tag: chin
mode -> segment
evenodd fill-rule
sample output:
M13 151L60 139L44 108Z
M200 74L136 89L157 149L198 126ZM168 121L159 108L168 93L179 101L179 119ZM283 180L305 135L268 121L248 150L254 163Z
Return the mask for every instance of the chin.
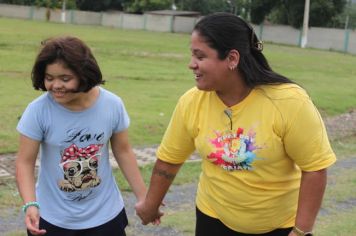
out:
M214 91L214 89L203 85L197 84L196 83L196 87L200 90L205 91Z

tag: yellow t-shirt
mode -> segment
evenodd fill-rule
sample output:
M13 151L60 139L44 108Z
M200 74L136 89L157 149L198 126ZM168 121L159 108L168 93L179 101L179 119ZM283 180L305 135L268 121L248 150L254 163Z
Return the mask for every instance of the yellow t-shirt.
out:
M295 84L283 84L281 85L265 85L254 88L248 96L241 102L229 108L222 102L214 91L210 92L201 91L196 88L191 89L180 98L157 153L158 158L169 163L183 163L196 148L202 158L202 171L198 187L196 202L198 208L204 213L212 217L220 219L228 227L239 232L256 234L270 231L277 228L290 227L294 225L299 191L301 173L300 169L307 171L316 171L332 165L337 159L331 148L323 122L318 111L304 90Z

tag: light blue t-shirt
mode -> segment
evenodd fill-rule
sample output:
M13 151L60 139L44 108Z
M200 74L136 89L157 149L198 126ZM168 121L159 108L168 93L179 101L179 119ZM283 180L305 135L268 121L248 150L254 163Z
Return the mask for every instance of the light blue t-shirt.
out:
M40 154L40 168L36 188L37 200L41 205L40 213L41 217L50 223L63 228L72 229L84 229L98 226L111 220L123 209L124 205L122 197L112 173L109 157L109 142L112 134L127 129L129 125L129 118L122 101L119 97L100 87L100 94L94 104L86 110L78 112L69 110L54 101L50 93L45 93L29 104L18 123L17 130L22 134L32 139L41 141Z

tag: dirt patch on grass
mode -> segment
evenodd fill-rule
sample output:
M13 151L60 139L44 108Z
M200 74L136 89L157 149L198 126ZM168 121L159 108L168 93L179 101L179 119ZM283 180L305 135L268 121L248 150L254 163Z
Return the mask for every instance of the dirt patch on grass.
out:
M324 118L325 125L327 129L330 140L335 140L345 138L347 137L356 135L356 109L354 109L348 112L337 116Z

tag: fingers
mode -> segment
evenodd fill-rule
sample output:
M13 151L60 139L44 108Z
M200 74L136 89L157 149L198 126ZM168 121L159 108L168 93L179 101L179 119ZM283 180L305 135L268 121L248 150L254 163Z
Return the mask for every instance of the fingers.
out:
M135 206L136 214L141 219L141 223L144 225L151 223L154 225L159 225L161 222L161 217L165 214L158 209L150 207L143 201L144 202L137 202ZM164 204L162 201L161 206L165 206L165 202Z
M25 223L27 228L32 235L44 235L46 232L47 231L43 229L39 229L39 213L37 209L31 209L29 208L26 214L25 219Z
M160 225L161 221L160 219L155 219L152 223L151 221L152 225L156 225L156 226Z
M45 235L46 234L46 230L42 229L40 230L29 230L29 232L33 235L37 235L35 236L40 235Z

